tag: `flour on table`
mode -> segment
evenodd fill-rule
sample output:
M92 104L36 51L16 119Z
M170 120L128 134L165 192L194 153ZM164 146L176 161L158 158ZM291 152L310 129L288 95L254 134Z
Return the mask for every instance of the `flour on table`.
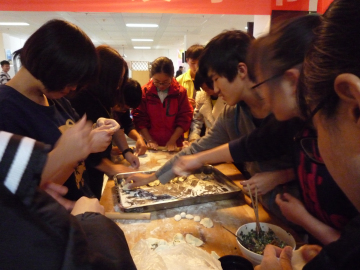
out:
M209 228L213 227L213 223L211 219L209 218L205 218L201 220L200 223L201 224L207 228Z
M190 234L186 234L185 238L187 243L197 247L203 245L204 243L203 241L198 238L197 238Z
M195 216L194 219L195 222L199 222L201 220L200 216Z
M167 156L165 155L156 155L156 160L161 160L166 159L167 161Z
M186 217L186 219L190 219L188 220L193 219L193 215L189 214L187 214Z
M176 221L180 221L181 220L181 216L179 215L175 215L174 218Z

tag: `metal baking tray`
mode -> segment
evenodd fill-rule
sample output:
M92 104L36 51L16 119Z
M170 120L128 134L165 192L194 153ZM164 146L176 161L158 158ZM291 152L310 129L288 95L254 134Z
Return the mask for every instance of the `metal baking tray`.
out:
M126 212L145 212L178 207L214 201L229 199L240 196L241 189L232 182L233 181L215 168L207 165L197 170L183 182L179 181L176 182L172 181L164 185L160 185L151 187L147 185L138 188L134 190L127 191L122 189L122 181L132 174L137 173L142 173L149 174L156 171L143 171L127 173L121 173L114 176L114 179L119 199L119 205L122 210Z

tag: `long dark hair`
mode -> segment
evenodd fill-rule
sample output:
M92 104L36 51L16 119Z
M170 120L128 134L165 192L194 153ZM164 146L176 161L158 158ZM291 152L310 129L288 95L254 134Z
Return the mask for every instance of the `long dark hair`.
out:
M321 111L322 114L329 118L335 115L339 100L338 96L334 90L334 82L337 76L343 73L350 73L360 77L360 37L358 33L360 26L359 14L360 12L360 2L357 0L335 0L329 7L323 16L321 25L318 30L318 36L309 50L304 62L303 71L300 77L300 82L298 90L298 94L299 106L302 113L305 117L309 115L310 109L325 101Z
M112 107L118 104L123 105L122 89L127 80L128 74L128 68L126 62L117 51L113 48L109 46L105 45L101 45L96 48L99 58L99 70L98 83L93 87L91 87L91 91L96 94L96 96L100 98L101 102L108 108ZM124 76L121 75L124 71Z
M23 48L14 52L14 57L20 57L21 64L37 79L41 81L48 91L60 91L69 85L77 85L80 87L87 84L96 78L97 70L97 57L94 45L88 36L82 30L72 23L60 20L50 20L33 33L25 43Z
M277 75L283 74L287 70L299 64L302 64L305 58L305 55L309 47L315 36L314 30L320 25L320 16L316 15L307 15L291 19L293 20L276 24L272 27L269 34L252 41L247 58L249 77L253 82L257 82L257 76L256 71L260 70L263 75L267 78Z

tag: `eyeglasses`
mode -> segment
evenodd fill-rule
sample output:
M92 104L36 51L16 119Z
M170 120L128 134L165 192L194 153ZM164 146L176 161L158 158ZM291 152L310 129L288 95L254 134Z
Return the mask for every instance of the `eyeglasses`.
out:
M303 136L305 130L309 126L312 119L319 110L325 105L326 101L326 99L323 100L323 101L319 103L316 107L310 114L308 118L305 122L303 126L295 136L294 141L299 143L303 152L312 162L320 165L324 165L324 162L320 155L318 147L318 137L316 136Z
M278 74L271 77L251 87L252 90L255 89L265 83L277 78L282 76L284 74L282 73L283 74Z
M165 87L170 85L171 83L171 79L170 81L164 82L153 81L154 85L159 86L165 86Z

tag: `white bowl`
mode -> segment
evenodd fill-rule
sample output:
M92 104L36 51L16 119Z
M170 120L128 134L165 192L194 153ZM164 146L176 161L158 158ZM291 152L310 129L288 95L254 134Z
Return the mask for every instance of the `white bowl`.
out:
M296 244L295 240L291 234L287 232L283 229L275 225L267 223L264 223L260 222L260 226L262 230L267 232L269 228L274 232L279 239L285 242L287 246L291 246L294 250L296 246ZM242 245L238 239L237 239L240 249L244 257L246 258L254 264L252 265L257 265L261 263L263 256L263 255L258 254L249 250ZM256 230L256 222L252 222L254 223L248 223L243 225L236 231L236 235L240 236L240 232L242 232L246 235L248 233L252 230Z

